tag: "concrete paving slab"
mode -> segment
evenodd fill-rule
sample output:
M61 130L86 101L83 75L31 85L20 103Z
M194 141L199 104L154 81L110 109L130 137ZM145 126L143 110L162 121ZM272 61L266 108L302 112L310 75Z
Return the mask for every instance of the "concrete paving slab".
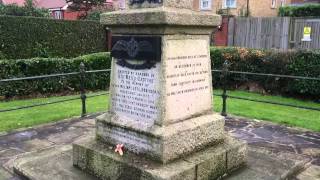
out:
M254 147L262 147L271 150L275 152L286 152L295 154L300 155L305 155L312 158L312 164L320 166L320 132L312 132L305 129L288 127L264 121L250 120L240 117L231 116L226 118L226 123L225 127L226 131L230 132L235 137L247 141L249 146Z
M37 152L27 153L17 158L14 163L14 170L17 174L22 175L27 178L31 180L47 180L51 179L58 180L97 180L96 178L77 169L73 167L72 162L72 148L69 144L65 146L58 146L51 148L38 151Z
M298 173L305 168L306 164L312 160L309 158L289 153L275 153L271 151L267 150L263 148L255 148L249 147L247 167L239 170L224 179L236 180L255 179L271 180L284 179L294 177Z
M27 152L35 151L36 150L46 148L54 145L55 144L45 139L41 139L35 138L37 139L31 139L33 140L23 142L21 148L22 149Z
M258 172L254 170L247 167L242 168L234 172L231 175L224 178L222 179L227 180L273 180L277 179L277 176L270 176L263 173L256 173Z
M311 166L304 171L300 174L297 177L298 180L320 180L320 166L311 165Z
M25 151L22 150L18 148L10 148L0 151L0 159L6 159L10 157L12 157L25 152Z
M48 137L48 141L58 144L68 144L72 143L75 139L79 137L84 133L82 129L73 129L59 133L53 134L49 136Z

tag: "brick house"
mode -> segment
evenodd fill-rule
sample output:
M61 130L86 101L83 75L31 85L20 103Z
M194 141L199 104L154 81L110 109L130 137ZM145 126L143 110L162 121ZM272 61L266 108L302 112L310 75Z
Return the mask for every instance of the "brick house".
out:
M68 8L68 5L65 0L40 0L36 3L36 7L41 8L49 9L51 16L55 19L76 20L81 14L81 12L70 11Z
M194 0L194 9L201 11L213 11L219 14L225 14L237 16L245 16L248 9L250 16L257 17L268 17L277 16L278 8L285 5L299 5L307 3L320 3L320 0Z
M291 5L301 5L307 3L320 3L320 0L291 0Z
M25 1L23 0L0 0L0 3L5 5L14 4L18 5L19 6L23 6Z
M68 5L65 0L35 0L34 3L35 7L40 8L44 8L49 10L51 16L55 19L62 19L75 20L79 16L79 12L72 12L69 10L68 9ZM2 0L2 4L7 5L11 4L15 4L19 6L23 6L25 2L25 0Z
M212 11L219 14L223 14L235 16L245 16L248 8L249 10L250 16L255 17L273 17L277 16L278 12L278 8L285 5L288 6L299 6L308 3L320 3L320 0L194 0L194 9L200 11ZM213 41L215 45L220 46L226 46L228 39L228 24L229 20L228 15L222 19L220 28L214 34Z
M196 10L203 11L207 10L212 11L219 14L225 14L237 16L245 16L247 11L248 9L249 11L250 16L257 17L264 17L277 16L277 10L280 6L292 4L291 3L292 0L194 0L194 9Z
M69 4L64 0L35 0L34 3L35 7L40 8L44 8L49 10L51 16L55 19L73 20L77 20L83 13L84 12L77 11L73 11L68 8L69 6ZM0 0L0 4L1 3L5 5L11 4L15 4L19 6L23 6L25 1L26 0ZM105 8L109 8L113 6L113 1L111 0L106 0L105 6L107 7Z

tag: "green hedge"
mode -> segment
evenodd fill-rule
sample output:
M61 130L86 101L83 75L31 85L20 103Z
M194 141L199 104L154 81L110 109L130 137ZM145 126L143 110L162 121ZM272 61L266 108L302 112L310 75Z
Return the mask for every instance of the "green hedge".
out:
M104 28L99 22L93 21L72 21L58 20L43 18L28 17L8 16L0 16L0 52L8 59L16 59L38 57L76 57L80 55L105 51L106 47L106 37Z
M292 51L286 52L261 50L241 48L211 48L211 58L214 69L221 69L225 60L230 61L230 70L261 73L290 75L312 77L320 77L320 51ZM22 77L79 71L79 66L81 62L85 62L86 70L99 69L109 69L111 60L109 53L97 53L70 59L62 58L40 58L12 60L0 60L0 79L5 79L17 77ZM308 97L314 97L320 100L320 85L319 81L303 80L296 80L284 78L279 78L259 76L243 75L230 74L227 84L229 88L237 88L249 82L258 84L265 89L267 93ZM79 76L70 76L68 77L50 78L38 80L30 80L11 82L6 82L0 86L0 96L4 96L8 97L34 94L61 93L79 90ZM100 73L96 74L91 74L87 76L86 85L86 89L91 90L100 90L107 89L109 85L109 73ZM214 87L221 87L223 81L220 80L220 74L218 73L213 75Z
M280 7L279 10L278 15L281 16L299 17L319 17L320 15L320 4L307 4L303 6L288 6Z
M308 51L310 50L284 52L273 50L261 50L241 48L211 48L211 56L214 68L217 69L222 69L223 63L226 59L230 64L229 70L240 71L273 74L280 74L297 76L316 77L320 77L320 51ZM236 88L248 82L255 82L265 89L268 93L276 94L300 96L300 95L305 97L309 96L317 98L320 100L320 82L313 80L296 80L285 78L280 78L260 76L240 75L230 74L228 82L229 88ZM214 77L214 83L216 86L220 86L221 82L217 73Z
M4 15L19 16L27 16L40 17L44 17L48 18L50 17L50 13L48 9L41 8L37 8L33 6L31 1L30 0L28 5L28 3L23 6L19 6L15 4L11 4L7 5L0 4L0 15Z
M98 53L77 57L72 59L60 58L36 58L30 59L8 60L0 60L0 79L5 79L17 77L23 77L44 75L51 74L73 72L79 72L79 67L81 62L85 63L86 70L105 69L109 69L111 60L109 54L105 52L106 53ZM59 93L63 93L75 91L79 91L79 75L74 75L72 76L49 78L33 80L28 80L9 82L4 82L0 87L0 96L8 98L15 96L34 95L38 94ZM104 90L108 88L109 84L109 73L99 73L95 74L87 74L86 79L86 84L85 86L87 90Z

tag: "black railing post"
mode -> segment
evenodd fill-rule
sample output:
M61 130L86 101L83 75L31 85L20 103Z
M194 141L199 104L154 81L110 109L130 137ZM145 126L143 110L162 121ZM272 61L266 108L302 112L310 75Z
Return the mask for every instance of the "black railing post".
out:
M227 92L227 84L228 68L228 63L226 60L223 65L222 78L221 78L223 81L223 86L222 101L223 99L222 110L221 115L223 116L227 116L227 97L228 99Z
M83 62L80 65L80 95L81 93L80 97L82 102L82 108L81 117L84 117L86 114L86 101L85 86L85 75L86 71L85 70L85 66Z

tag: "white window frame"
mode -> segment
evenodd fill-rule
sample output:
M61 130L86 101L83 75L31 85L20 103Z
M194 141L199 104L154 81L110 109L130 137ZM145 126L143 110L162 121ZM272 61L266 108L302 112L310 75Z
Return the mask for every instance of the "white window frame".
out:
M118 6L120 10L122 10L126 9L126 0L119 0L118 2Z
M200 10L212 10L212 0L201 0L199 1L200 3ZM204 6L204 2L207 2L208 3L207 7Z
M277 0L271 0L271 8L274 9L277 7Z
M225 9L228 8L237 8L237 0L233 0L234 2L232 6L228 6L228 5L227 1L229 0L224 0L224 3L223 4Z
M61 10L57 10L53 11L53 13L54 19L63 19L63 11Z

